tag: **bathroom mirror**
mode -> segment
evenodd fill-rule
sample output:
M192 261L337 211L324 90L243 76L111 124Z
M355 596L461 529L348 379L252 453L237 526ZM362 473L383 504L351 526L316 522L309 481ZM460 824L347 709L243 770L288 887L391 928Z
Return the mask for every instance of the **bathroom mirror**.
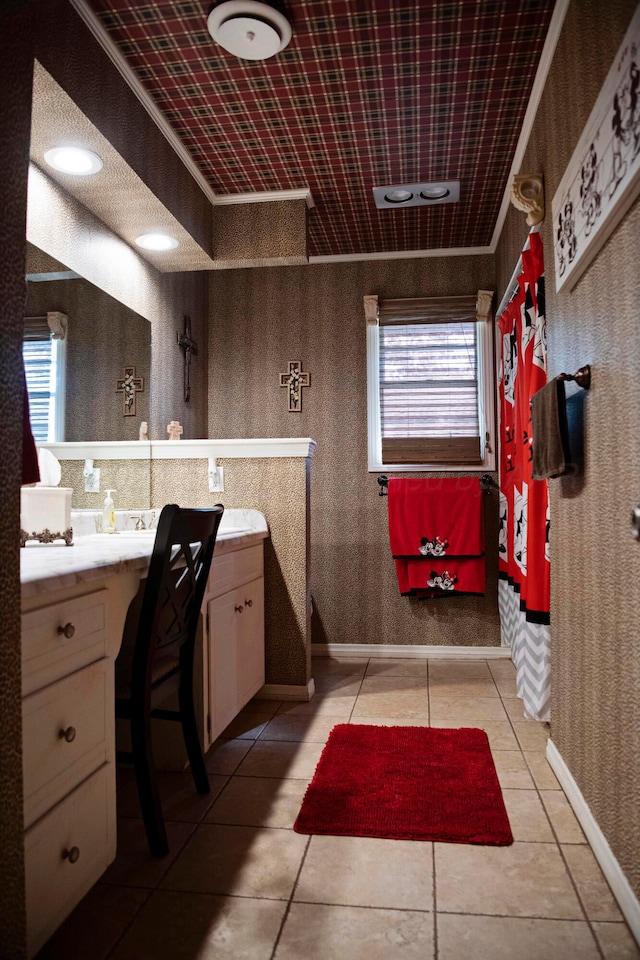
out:
M149 422L150 398L151 327L149 321L52 258L28 242L26 268L27 289L26 316L44 316L50 311L59 311L68 316L66 360L65 432L65 442L138 440L141 422ZM134 368L135 378L127 406L124 391L117 392L118 381L123 379L125 368Z
M27 243L26 272L27 291L25 316L44 316L51 311L59 311L68 317L65 388L65 443L55 446L62 468L62 485L73 488L72 509L101 509L106 490L109 486L117 491L114 496L117 506L124 509L141 509L151 506L151 479L149 445L139 441L141 423L149 421L150 401L151 326L149 321L56 260L31 243ZM85 490L84 457L77 444L88 444L97 441L136 441L134 450L122 451L115 460L113 452L93 461L100 470L99 492ZM125 406L125 393L116 391L117 381L123 379L125 367L134 367L137 386L132 404ZM63 449L70 443L68 460Z

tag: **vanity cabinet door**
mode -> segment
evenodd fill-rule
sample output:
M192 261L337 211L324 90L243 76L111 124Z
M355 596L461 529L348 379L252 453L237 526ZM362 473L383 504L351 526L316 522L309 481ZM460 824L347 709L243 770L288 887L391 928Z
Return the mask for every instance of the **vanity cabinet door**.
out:
M243 611L239 619L241 628L238 635L237 651L238 663L238 692L239 708L242 708L264 683L265 677L264 626L264 578L261 577L236 591L242 596Z
M209 707L211 722L211 740L216 738L264 683L264 578L260 577L211 601L208 605Z
M213 740L224 729L237 713L237 635L239 627L237 609L239 591L235 589L209 602L208 607L209 639L209 707L211 722L211 735Z

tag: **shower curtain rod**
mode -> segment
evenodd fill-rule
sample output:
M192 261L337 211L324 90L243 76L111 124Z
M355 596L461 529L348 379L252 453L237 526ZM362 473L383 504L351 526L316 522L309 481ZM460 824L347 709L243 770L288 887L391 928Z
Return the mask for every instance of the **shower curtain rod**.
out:
M522 256L520 255L516 265L499 306L495 315L497 319L500 316L512 297L516 289L518 277L522 271ZM540 231L542 224L536 224L530 230L522 252L524 252L531 248L529 238L532 233L536 233Z

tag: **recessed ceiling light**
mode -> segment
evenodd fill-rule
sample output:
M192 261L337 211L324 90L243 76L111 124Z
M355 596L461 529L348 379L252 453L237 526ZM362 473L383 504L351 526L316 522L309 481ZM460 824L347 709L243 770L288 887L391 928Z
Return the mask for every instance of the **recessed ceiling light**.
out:
M459 199L460 181L451 181L401 184L397 184L373 188L375 202L377 207L382 209L396 207L431 206L439 204L457 202Z
M420 192L420 196L426 200L431 200L442 199L448 196L450 192L447 187L438 185L424 187Z
M413 198L413 193L411 190L399 188L389 190L385 195L384 199L390 203L405 203Z
M44 157L46 162L52 167L60 172L75 175L84 176L96 173L102 168L103 164L99 156L92 151L85 148L74 146L58 146L45 152Z
M156 251L165 251L177 248L180 243L174 238L165 234L155 233L150 233L139 236L135 239L135 243L139 246L147 250Z
M240 58L250 60L265 60L284 49L290 41L292 34L291 26L281 12L258 0L226 0L214 7L207 20L208 30L214 40L227 51Z

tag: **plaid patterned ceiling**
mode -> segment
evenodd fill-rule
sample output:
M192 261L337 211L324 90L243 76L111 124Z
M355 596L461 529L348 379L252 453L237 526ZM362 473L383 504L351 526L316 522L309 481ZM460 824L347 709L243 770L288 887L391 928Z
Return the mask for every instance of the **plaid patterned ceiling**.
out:
M293 26L293 38L287 48L268 61L241 61L218 46L207 33L206 20L212 5L204 0L146 3L129 0L89 0L107 30L218 194L310 187L317 207L310 212L310 255L355 254L489 245L552 12L554 0L436 0L426 3L397 0L291 0L281 8ZM454 179L461 180L459 204L377 210L371 188L379 185Z

